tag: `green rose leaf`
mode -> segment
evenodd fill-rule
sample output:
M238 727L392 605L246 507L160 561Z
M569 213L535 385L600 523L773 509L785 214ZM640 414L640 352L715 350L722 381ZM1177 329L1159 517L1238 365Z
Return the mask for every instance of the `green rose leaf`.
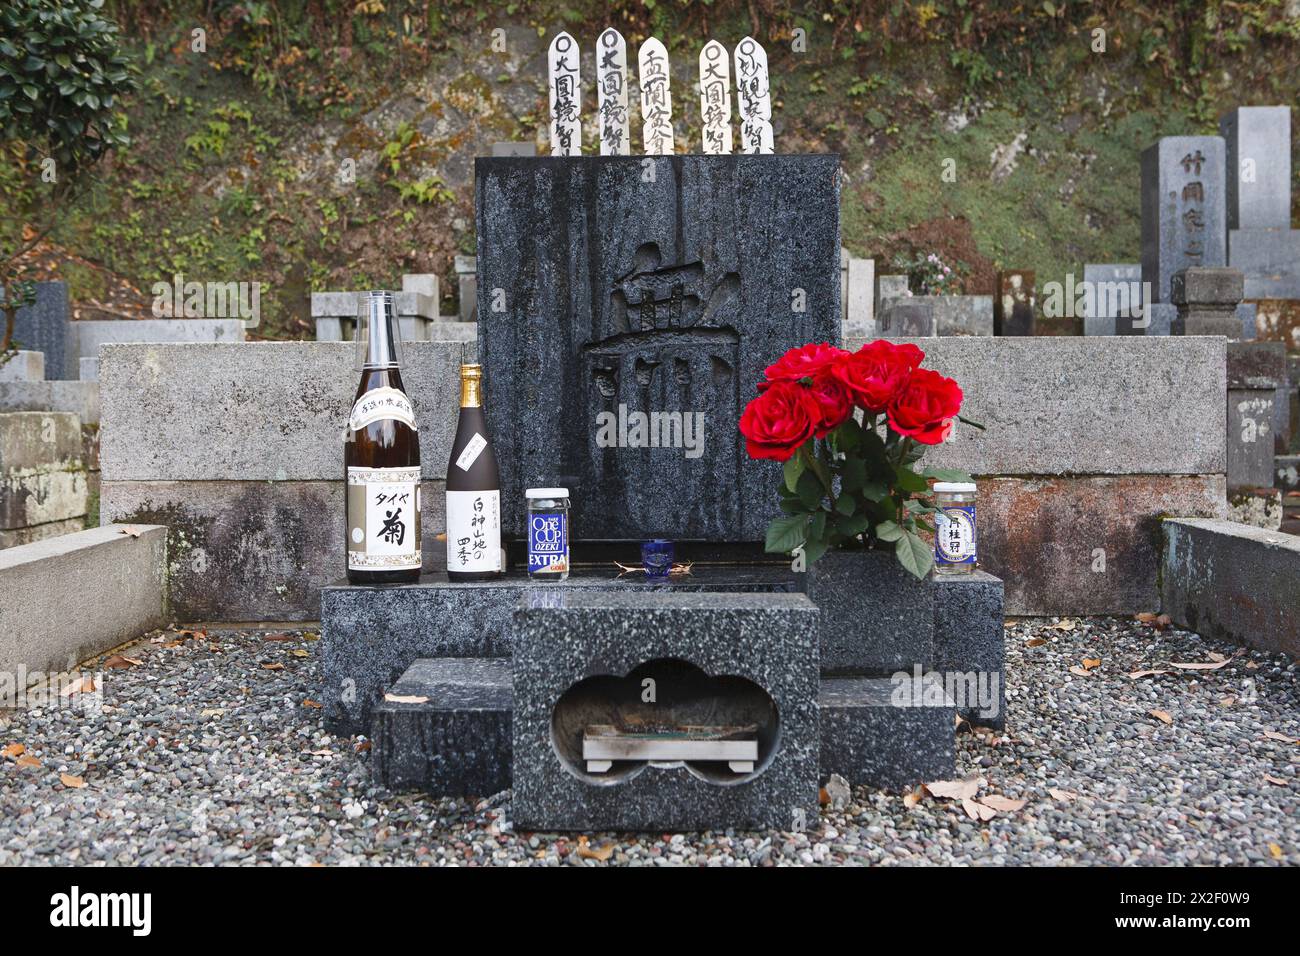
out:
M885 542L896 541L900 540L904 533L903 529L895 522L887 520L878 524L875 530L875 536L880 540Z
M906 467L899 467L896 472L897 486L903 490L914 493L928 491L928 485L925 478Z
M765 552L788 554L804 542L807 523L806 515L794 515L774 519L767 528L765 539Z
M799 479L806 469L806 460L802 454L796 454L784 463L783 471L785 487L792 493L796 492Z
M841 493L836 502L835 509L840 515L852 515L855 509L855 502L853 496L848 493Z
M819 506L825 490L823 484L811 470L805 470L799 477L796 487L796 491L800 501L811 511Z
M823 539L809 539L803 546L803 551L805 562L805 567L810 566L824 554L828 547L828 542Z
M889 488L885 483L876 481L871 481L863 484L859 492L865 500L873 502L879 502L888 496Z
M868 526L868 518L862 514L854 514L836 518L836 527L838 531L847 536L855 536L865 531Z
M819 541L825 537L827 514L825 511L819 511L812 516L809 523L808 534L808 544ZM804 552L807 553L807 547Z
M862 488L866 482L866 466L864 460L857 458L849 458L844 461L840 471L842 488L851 491L856 491Z
M787 514L794 515L807 515L807 510L797 498L782 498L780 505L781 510Z
M909 531L903 533L896 543L896 555L901 565L916 578L923 579L927 576L933 564L933 552L926 542L914 533Z

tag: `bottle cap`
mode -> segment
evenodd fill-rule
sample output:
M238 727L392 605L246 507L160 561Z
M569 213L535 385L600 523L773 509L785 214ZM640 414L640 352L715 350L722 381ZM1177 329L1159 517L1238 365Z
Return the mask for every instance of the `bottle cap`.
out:
M972 482L937 482L932 486L932 490L937 493L975 493L977 490L977 485Z
M546 499L567 498L569 494L568 488L556 487L544 487L542 488L531 488L526 490L526 499Z

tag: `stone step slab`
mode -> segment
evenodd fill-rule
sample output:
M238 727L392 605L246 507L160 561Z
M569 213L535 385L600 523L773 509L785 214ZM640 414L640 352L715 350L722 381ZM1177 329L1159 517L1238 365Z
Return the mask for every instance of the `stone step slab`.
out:
M84 424L94 424L100 421L100 396L98 382L69 380L49 380L41 382L16 382L0 383L0 413L24 411L55 412L67 412L75 415Z
M511 750L512 679L509 659L434 658L416 660L376 705L372 718L372 778L390 791L419 790L438 796L488 796L511 787Z
M512 786L512 748L513 682L509 660L439 658L417 660L387 692L372 714L372 780L393 792L419 790L436 796L485 797ZM818 696L820 716L819 779L838 773L855 785L899 789L954 776L954 718L956 710L941 686L916 705L900 706L910 688L889 678L830 678L821 680Z
M1300 648L1300 544L1300 537L1227 521L1177 518L1163 522L1162 583L1162 607L1176 624L1211 638L1225 639L1249 647L1297 656Z
M7 360L0 364L0 383L11 382L44 381L45 377L45 370L44 353L37 351L20 349Z

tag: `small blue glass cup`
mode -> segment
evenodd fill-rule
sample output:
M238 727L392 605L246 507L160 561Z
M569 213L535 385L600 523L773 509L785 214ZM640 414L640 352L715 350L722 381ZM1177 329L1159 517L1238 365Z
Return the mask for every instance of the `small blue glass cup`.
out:
M641 547L642 564L647 578L662 578L668 575L674 563L674 545L671 540L663 539L652 539L643 543Z

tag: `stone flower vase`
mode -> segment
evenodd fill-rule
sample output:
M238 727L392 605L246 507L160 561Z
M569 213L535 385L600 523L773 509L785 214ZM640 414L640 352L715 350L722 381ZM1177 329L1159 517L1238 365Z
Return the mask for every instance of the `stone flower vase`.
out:
M892 551L830 549L808 568L805 578L805 593L820 610L820 645L822 674L888 675L898 671L911 671L916 663L927 669L932 665L934 629L934 587L931 579L919 581L901 567Z

